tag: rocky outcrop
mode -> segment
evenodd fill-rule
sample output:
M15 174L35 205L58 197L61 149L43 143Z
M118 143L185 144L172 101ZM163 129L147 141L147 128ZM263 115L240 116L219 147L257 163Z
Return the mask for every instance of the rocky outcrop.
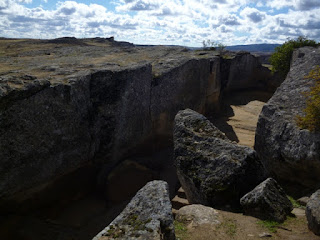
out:
M218 108L220 95L219 58L213 56L192 58L188 55L183 58L179 55L174 58L164 60L153 70L151 64L133 64L124 68L111 65L106 68L88 71L77 71L73 68L60 73L62 79L55 79L44 80L31 75L13 76L1 76L0 95L0 134L1 149L0 154L0 207L3 202L23 201L59 178L74 171L83 166L89 165L102 164L100 177L98 181L100 185L108 184L107 176L119 162L129 156L149 150L153 151L161 146L171 144L167 141L172 135L172 122L177 111L182 108L191 107L202 112ZM90 46L84 44L79 51ZM61 39L70 41L75 39ZM48 70L47 66L41 68ZM100 188L105 189L105 185Z
M317 190L316 192L311 195L310 199L307 204L306 211L306 215L308 223L308 226L311 231L317 235L320 235L320 190Z
M273 178L269 178L263 182L256 187L251 191L245 195L239 200L243 208L245 214L259 218L265 220L270 220L279 222L283 222L288 214L290 214L293 208L292 204L286 195L284 191Z
M180 208L177 212L175 219L180 222L187 223L189 226L196 227L200 225L207 224L215 225L220 224L220 218L218 212L214 209L210 207L205 206L198 204L195 204L186 206Z
M164 68L162 72L158 73L160 75L154 77L152 82L151 99L151 114L153 126L157 136L164 137L172 136L173 119L179 110L187 108L191 108L202 113L209 112L218 111L219 106L220 88L220 73L219 58L216 57L212 59L187 59L179 60L183 62L173 69L169 69Z
M292 61L290 70L286 79L263 108L258 121L254 147L265 166L274 177L278 180L288 193L300 196L320 187L320 135L298 127L296 121L297 116L302 114L305 107L305 97L302 92L308 91L313 84L313 81L304 77L320 62L320 49L306 47L295 51Z
M0 140L1 144L0 159L0 202L7 199L19 201L29 197L35 190L44 187L53 180L92 162L92 160L99 161L108 161L111 166L138 144L137 139L145 139L151 131L151 125L149 108L150 102L150 83L152 78L151 65L145 65L130 68L99 71L91 73L81 74L67 78L65 83L56 84L34 80L9 79L1 81L1 103ZM21 88L17 90L17 84L21 82ZM21 192L23 196L12 197Z
M253 150L247 147L237 145L230 140L202 115L189 109L178 112L175 118L174 127L174 151L178 177L190 203L198 203L215 207L221 207L225 208L229 205L236 208L239 204L240 197L251 190L260 182L264 179L265 174L263 166Z
M171 210L171 203L169 198L168 185L166 182L160 181L152 181L147 184L140 190L138 192L119 216L112 221L109 225L96 236L92 240L107 239L155 239L174 240L175 236L172 213Z
M160 46L150 47L124 46L111 39L87 39L62 38L54 40L46 40L4 41L1 47L5 48L6 55L0 58L0 64L7 67L0 69L0 208L6 202L19 202L32 197L36 193L81 168L99 169L99 188L108 193L108 175L126 158L152 152L163 146L171 145L172 130L174 117L179 109L190 108L202 113L212 113L219 110L222 84L221 69L230 69L220 66L225 63L212 52L199 53L180 47L168 47ZM250 65L254 61L246 61L244 65L245 69L251 69ZM235 58L235 62L240 63L241 59ZM27 48L32 43L32 49Z
M225 64L226 64L225 71L227 70L227 74L223 73L224 78L223 81L224 91L228 92L251 88L258 88L265 89L270 87L271 90L274 90L272 86L271 82L273 82L271 71L267 68L262 66L260 61L258 57L256 57L248 52L239 52L233 59L229 59L224 60Z

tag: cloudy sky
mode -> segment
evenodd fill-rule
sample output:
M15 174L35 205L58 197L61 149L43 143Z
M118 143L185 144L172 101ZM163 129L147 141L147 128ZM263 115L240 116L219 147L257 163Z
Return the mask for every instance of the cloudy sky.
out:
M208 39L228 45L260 43L282 43L289 38L294 38L302 35L320 41L320 0L189 0L81 0L67 1L45 0L0 0L0 37L31 38L55 38L65 36L73 36L81 38L88 37L107 37L114 36L116 40L127 41L139 44L172 44L190 46L202 46L202 41Z

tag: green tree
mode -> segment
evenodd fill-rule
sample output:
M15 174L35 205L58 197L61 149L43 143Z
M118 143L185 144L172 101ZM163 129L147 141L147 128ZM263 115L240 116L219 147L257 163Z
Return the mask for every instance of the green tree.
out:
M315 81L315 85L311 88L309 92L304 93L307 99L306 100L306 107L304 110L304 116L298 116L297 120L298 126L304 129L307 129L311 131L320 131L320 67L318 66L308 74L305 78L311 79Z
M290 64L292 56L294 49L299 48L305 46L312 46L314 47L318 45L314 40L311 40L301 36L296 39L290 39L287 41L282 45L276 48L274 53L270 56L270 61L273 67L273 72L277 72L279 73L281 77L285 78L290 68Z

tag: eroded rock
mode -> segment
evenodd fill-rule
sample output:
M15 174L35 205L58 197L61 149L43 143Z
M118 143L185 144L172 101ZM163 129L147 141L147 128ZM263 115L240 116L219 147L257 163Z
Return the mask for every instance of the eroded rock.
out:
M295 51L292 62L290 71L285 80L272 97L264 106L260 115L256 129L255 144L254 148L268 170L281 184L290 195L302 196L320 187L320 134L311 132L307 130L298 128L296 120L298 115L303 115L303 110L306 105L305 95L303 93L309 90L314 83L313 80L305 78L312 69L320 63L320 48L305 47Z
M306 209L306 215L308 222L308 226L311 231L317 235L320 235L320 190L317 190L316 192L311 195L310 199L307 204Z
M214 209L210 207L205 206L198 204L194 204L192 205L184 206L177 211L175 219L178 221L186 223L190 226L195 227L200 225L207 224L213 225L220 224L220 220L218 212Z
M103 230L92 240L120 239L124 239L128 240L135 239L174 240L175 238L171 203L169 197L168 184L163 181L153 181L148 183L141 189L137 193L119 216L115 219Z
M292 211L293 207L291 202L287 197L284 191L273 178L269 178L261 183L251 191L245 195L239 200L243 208L245 214L259 218L265 220L271 220L279 222L283 222L288 214Z
M257 157L255 151L247 147L238 145L232 142L208 120L202 115L189 109L178 112L175 118L174 127L174 151L178 177L190 203L198 203L214 207L225 207L229 204L232 208L239 206L239 199L246 193L251 190L260 182L265 178L265 171L263 166Z

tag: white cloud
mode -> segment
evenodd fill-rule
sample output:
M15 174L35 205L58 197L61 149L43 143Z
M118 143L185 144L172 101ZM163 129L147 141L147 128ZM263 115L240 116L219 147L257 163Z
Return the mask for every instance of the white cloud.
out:
M265 42L282 42L288 37L303 35L320 39L320 28L319 9L314 0L273 0L269 1L263 0L219 0L215 1L209 0L113 0L117 11L112 11L99 4L87 4L70 1L59 2L54 10L45 10L40 6L36 8L30 8L25 4L31 0L0 0L0 35L8 37L23 37L52 38L65 36L86 37L107 37L114 35L117 40L123 40L146 44L187 44L193 46L201 46L202 41L208 39L226 44ZM270 15L269 11L272 6L275 10L290 8L287 14L276 10Z

